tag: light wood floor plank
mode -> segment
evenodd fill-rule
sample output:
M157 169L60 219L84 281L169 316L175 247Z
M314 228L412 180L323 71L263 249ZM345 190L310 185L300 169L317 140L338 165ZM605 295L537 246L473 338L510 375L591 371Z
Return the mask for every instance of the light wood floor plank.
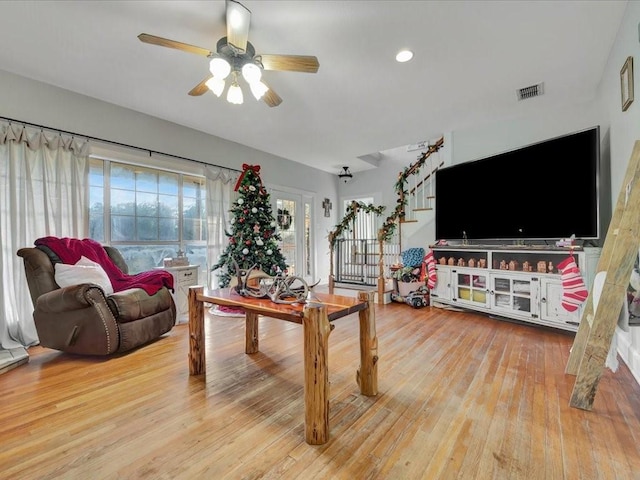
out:
M312 479L545 479L640 479L640 388L624 363L615 373L605 369L591 412L569 407L575 377L564 373L573 339L572 334L507 322L474 313L454 312L430 307L418 309L397 303L375 306L380 359L377 397L361 396L354 376L359 363L358 315L337 320L329 337L330 439L325 445L311 446L304 442L303 346L301 325L260 317L258 354L244 354L244 319L206 315L207 376L188 375L188 328L181 324L160 339L138 350L106 359L73 356L38 347L29 348L30 362L0 376L0 478L27 480L66 479Z

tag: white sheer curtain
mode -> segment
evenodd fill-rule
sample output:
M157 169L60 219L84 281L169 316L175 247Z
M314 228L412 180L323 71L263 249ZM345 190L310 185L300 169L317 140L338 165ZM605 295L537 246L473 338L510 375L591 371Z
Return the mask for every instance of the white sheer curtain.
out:
M21 259L15 254L19 248L32 246L37 237L50 236L85 238L88 213L88 142L76 140L65 135L35 131L30 132L22 125L0 123L0 275L2 287L0 291L0 342L2 348L8 349L37 344L38 340L32 316L33 308Z
M217 262L228 242L225 232L228 228L230 216L230 209L235 196L234 186L239 173L217 167L205 166L207 209L208 237L207 260L209 268ZM218 288L218 279L215 272L209 272L208 284L209 288Z

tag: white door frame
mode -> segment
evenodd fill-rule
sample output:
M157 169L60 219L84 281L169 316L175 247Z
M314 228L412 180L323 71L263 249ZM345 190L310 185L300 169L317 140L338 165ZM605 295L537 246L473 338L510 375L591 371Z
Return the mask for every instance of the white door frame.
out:
M307 282L312 283L314 280L316 268L315 263L315 241L313 233L314 217L314 198L312 194L291 192L289 189L281 189L277 187L270 188L270 197L273 215L277 220L278 208L277 204L278 200L285 200L295 202L296 245L295 244L296 256L294 260L296 266L296 270L295 274L304 278ZM307 211L309 218L305 224L305 214ZM305 226L308 226L308 232L305 236Z

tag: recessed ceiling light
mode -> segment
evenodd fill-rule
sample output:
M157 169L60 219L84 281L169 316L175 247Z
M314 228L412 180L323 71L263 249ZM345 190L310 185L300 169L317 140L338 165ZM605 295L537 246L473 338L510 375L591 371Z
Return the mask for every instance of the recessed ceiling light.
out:
M406 62L412 59L413 57L413 52L409 50L401 50L396 56L396 60L399 62Z

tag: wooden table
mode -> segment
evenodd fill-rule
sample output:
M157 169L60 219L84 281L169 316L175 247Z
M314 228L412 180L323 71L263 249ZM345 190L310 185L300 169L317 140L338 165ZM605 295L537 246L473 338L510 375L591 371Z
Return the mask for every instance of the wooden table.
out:
M206 290L201 286L192 286L189 290L189 369L191 375L206 374L204 334L204 302L244 308L246 325L245 340L245 353L250 354L258 352L258 316L262 315L303 325L304 352L305 439L308 444L317 445L327 443L329 436L328 336L335 326L329 323L358 311L360 335L360 365L356 373L356 380L363 395L377 396L377 342L373 304L374 292L359 292L358 298L312 292L313 299L304 304L277 304L268 299L259 299L241 296L231 289Z

